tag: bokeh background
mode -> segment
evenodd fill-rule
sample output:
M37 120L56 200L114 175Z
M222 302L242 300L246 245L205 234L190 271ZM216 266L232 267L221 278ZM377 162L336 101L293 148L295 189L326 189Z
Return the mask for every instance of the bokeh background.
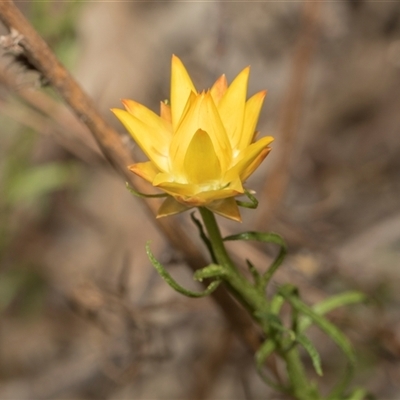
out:
M16 2L91 97L138 159L143 157L108 109L120 106L120 98L132 98L158 111L159 101L168 98L171 54L181 57L198 88L207 88L224 72L230 82L246 65L251 65L249 95L266 88L269 93L257 127L261 133L275 136L272 153L249 181L261 204L257 210L243 210L243 225L221 220L225 234L252 228L279 232L288 241L290 253L275 282L295 282L307 302L314 303L329 295L354 289L366 292L371 302L332 313L331 319L349 335L358 352L359 363L354 385L366 386L378 399L400 399L400 267L400 3L346 0L340 2L120 1L48 1ZM3 51L0 65L0 399L279 399L256 376L251 355L233 334L212 299L191 300L178 295L161 280L148 261L143 247L150 238L153 250L179 282L196 287L182 257L171 248L141 204L126 191L124 181L106 165L86 131L35 71L23 66ZM317 330L310 332L321 354L325 376L320 385L326 390L343 370L344 360L335 346ZM273 248L232 248L237 256L265 263ZM197 233L186 215L175 217L197 241Z

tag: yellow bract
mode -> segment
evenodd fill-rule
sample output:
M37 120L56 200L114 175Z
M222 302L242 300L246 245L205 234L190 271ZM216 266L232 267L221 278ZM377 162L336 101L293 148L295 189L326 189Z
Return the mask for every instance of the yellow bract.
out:
M234 197L244 193L243 183L255 170L270 151L269 144L273 141L273 137L264 137L253 143L256 126L266 91L261 91L246 101L249 72L249 67L245 68L228 87L224 74L217 80L210 90L198 94L184 66L178 57L173 55L171 77L171 106L162 102L160 116L133 100L122 100L126 110L114 109L112 110L147 156L150 161L129 166L130 170L170 195L163 203L158 213L158 217L175 214L193 207L203 206L227 218L240 221L240 214Z

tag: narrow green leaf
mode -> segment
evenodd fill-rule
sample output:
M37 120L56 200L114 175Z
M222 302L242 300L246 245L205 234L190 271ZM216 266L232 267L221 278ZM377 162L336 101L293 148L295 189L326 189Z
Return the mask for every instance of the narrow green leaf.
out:
M325 314L335 309L346 305L364 302L367 298L365 294L357 291L349 291L331 297L321 302L313 307L314 311L320 315Z
M210 265L205 267L201 269L196 271L194 275L194 279L200 282L201 282L205 279L215 278L219 279L224 277L226 275L227 271L225 267L216 264L212 264Z
M339 307L340 307L352 304L364 302L367 299L365 294L357 291L348 291L328 298L314 306L312 308L314 312L320 315L323 315ZM312 324L312 320L308 317L302 317L299 329L302 333L306 329Z
M263 368L264 365L267 359L273 352L276 348L276 347L275 343L271 340L265 340L256 353L255 356L256 365L258 370Z
M150 242L147 242L146 247L146 252L148 256L150 261L162 278L176 291L188 297L197 298L206 296L210 294L218 287L221 282L218 280L211 282L208 287L204 291L200 292L196 292L188 290L179 285L170 275L166 270L164 266L156 259L150 249Z
M251 273L254 280L256 286L258 286L260 282L260 275L258 271L254 265L249 261L251 260L246 259L246 263L250 272Z
M286 244L281 236L275 233L263 233L250 231L242 233L228 236L223 239L225 241L239 240L252 241L258 241L266 243L272 243L276 244L280 246L280 250L276 258L267 271L263 274L260 282L260 286L263 291L266 287L273 275L282 263L285 257L287 252L287 248Z
M285 392L288 390L281 385L273 381L264 373L263 368L267 359L273 352L276 348L276 344L271 340L267 339L260 347L256 353L255 356L256 368L259 375L264 382L276 390Z
M144 198L163 198L168 196L169 195L165 193L157 194L147 194L136 191L135 189L130 186L128 182L126 182L126 187L130 193L137 197Z
M301 334L297 334L296 337L296 341L303 346L311 358L314 368L318 375L321 376L323 375L321 364L321 360L318 352L310 340L305 335Z
M257 208L259 203L255 196L252 195L246 188L244 194L249 198L250 202L245 202L237 200L236 201L237 205L242 207L251 209L255 209Z
M353 349L350 343L345 335L335 326L322 316L318 314L314 311L308 306L304 303L293 293L292 288L282 287L279 291L296 310L303 314L307 316L337 344L341 349L347 357L351 363L355 363L355 357Z

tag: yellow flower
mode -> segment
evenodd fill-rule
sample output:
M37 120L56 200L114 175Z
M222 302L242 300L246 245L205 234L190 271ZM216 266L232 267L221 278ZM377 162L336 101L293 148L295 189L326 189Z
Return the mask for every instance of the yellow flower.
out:
M273 141L273 137L264 137L253 143L256 126L266 91L259 92L246 101L249 72L249 67L245 68L228 87L225 75L221 76L209 90L198 93L195 88L184 66L177 56L172 57L170 106L162 101L160 116L133 100L122 100L126 110L114 109L112 110L151 161L130 165L129 169L169 195L159 209L158 217L175 214L193 207L203 206L214 212L231 219L241 221L240 214L234 197L244 193L243 182L253 173L270 151L269 144Z

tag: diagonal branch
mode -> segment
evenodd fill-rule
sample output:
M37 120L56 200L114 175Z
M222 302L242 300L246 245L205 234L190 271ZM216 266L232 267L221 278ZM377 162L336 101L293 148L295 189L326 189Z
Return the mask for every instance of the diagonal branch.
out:
M0 18L9 29L18 33L19 40L18 45L22 47L24 54L50 84L56 90L77 116L89 129L96 140L105 157L124 179L138 191L146 191L145 182L140 180L134 179L134 175L128 172L127 166L134 162L133 157L123 143L117 132L111 127L107 123L98 112L90 98L86 95L70 74L59 61L45 42L21 13L11 0L0 0ZM213 297L220 307L232 327L248 348L254 351L258 348L260 341L259 334L247 313L239 307L224 288L220 288L213 293ZM191 269L195 270L204 267L207 263L202 254L183 230L181 226L173 223L171 219L161 219L157 221L160 229L173 247L181 252ZM147 211L154 215L158 206L152 202L144 202Z

